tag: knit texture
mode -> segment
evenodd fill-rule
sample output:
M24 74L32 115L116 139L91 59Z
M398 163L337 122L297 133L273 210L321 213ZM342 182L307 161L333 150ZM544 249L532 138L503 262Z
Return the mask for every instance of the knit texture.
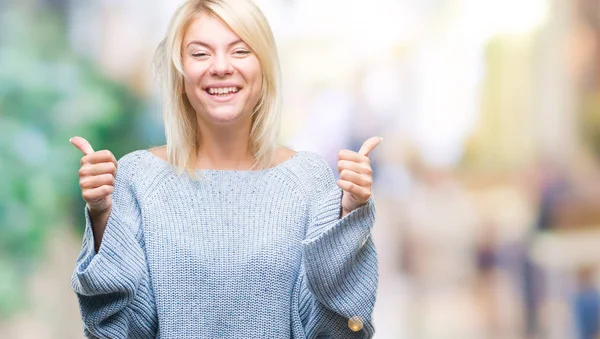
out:
M270 169L255 171L203 170L201 180L193 180L187 174L177 175L174 167L145 150L130 153L119 160L112 207L99 251L95 252L89 211L85 209L86 225L81 251L70 283L79 300L84 336L97 338L371 338L374 332L372 317L378 279L377 256L370 232L375 216L374 199L340 219L342 190L337 186L332 170L322 157L312 152L298 152L290 159ZM355 333L348 328L348 318L360 316L365 326Z

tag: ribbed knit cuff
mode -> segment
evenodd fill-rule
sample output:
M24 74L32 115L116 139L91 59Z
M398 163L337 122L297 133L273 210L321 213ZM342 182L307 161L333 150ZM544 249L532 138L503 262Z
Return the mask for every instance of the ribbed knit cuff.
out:
M340 220L342 190L337 186L326 195L321 206L319 206L308 230L306 239L303 242L305 254L319 258L321 254L325 254L324 259L332 259L330 255L339 256L340 250L345 249L354 252L361 247L370 235L370 229L373 225L375 218L375 207L373 198L369 199L366 204L352 211Z
M339 220L341 201L341 190L337 189L329 193L317 212L313 222L310 226L309 236L303 242L303 255L306 275L309 288L316 298L328 308L347 318L358 316L364 323L363 331L355 333L359 338L363 335L370 336L373 332L371 317L374 305L378 279L377 258L374 246L370 236L370 231L375 219L375 208L373 199L369 199L367 203L351 212L343 218Z
M99 252L95 253L92 224L88 208L85 208L86 226L81 253L77 261L72 283L76 292L83 295L93 295L109 293L117 291L135 291L145 275L145 257L140 245L126 224L120 220L117 208L113 205L103 236Z

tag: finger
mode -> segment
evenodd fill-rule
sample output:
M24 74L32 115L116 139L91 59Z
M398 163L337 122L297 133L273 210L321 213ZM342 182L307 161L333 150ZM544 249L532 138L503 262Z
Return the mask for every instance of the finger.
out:
M371 151L383 140L381 137L372 137L370 138L364 142L358 153L365 156L368 156Z
M87 202L92 202L96 200L102 199L113 193L114 190L114 186L106 185L100 187L83 191L82 194L83 199Z
M109 185L114 186L115 179L114 175L110 174L103 174L100 175L85 177L80 180L80 187L83 189L92 189L100 187L104 185Z
M338 173L340 173L344 170L347 170L361 174L372 175L372 168L367 164L363 163L359 163L351 161L344 160L340 160L339 162L338 160Z
M340 174L340 179L350 182L354 183L356 185L363 187L371 187L372 183L372 179L371 176L367 175L363 175L347 170L342 170Z
M93 153L94 151L89 142L85 139L77 136L70 139L69 140L71 144L72 144L76 147L85 155L87 155Z
M117 165L117 161L114 155L110 151L106 150L102 150L84 156L81 160L81 166L83 166L87 164L93 164L111 162L115 164L116 167Z
M368 157L353 151L349 150L341 150L338 154L338 160L347 160L357 162L363 162L370 163L370 159Z
M113 162L116 166L117 162L117 161L114 155L111 151L107 150L100 150L102 151L95 152L95 154L100 161L97 162Z
M105 163L91 164L87 164L81 167L79 171L79 176L82 177L91 176L95 176L105 174L110 174L116 177L116 165L112 162L103 162Z
M371 190L354 184L354 183L344 180L339 180L337 181L337 185L343 190L353 195L361 202L367 201L370 198L371 194Z

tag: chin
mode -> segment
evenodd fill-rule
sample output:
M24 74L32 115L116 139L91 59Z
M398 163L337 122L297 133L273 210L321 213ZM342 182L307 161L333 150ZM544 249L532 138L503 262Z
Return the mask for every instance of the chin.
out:
M228 111L213 112L209 113L209 118L214 122L220 124L227 124L242 120L240 119L243 117L236 111L226 110Z

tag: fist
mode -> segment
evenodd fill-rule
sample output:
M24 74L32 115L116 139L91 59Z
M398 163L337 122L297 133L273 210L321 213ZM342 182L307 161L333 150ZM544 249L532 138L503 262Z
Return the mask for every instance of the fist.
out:
M363 205L368 201L372 194L372 174L373 174L368 155L383 139L379 137L373 137L365 141L358 152L347 150L340 151L338 157L338 170L340 178L336 184L343 190L342 203L342 217L348 214L355 209Z
M104 150L95 152L87 140L80 137L74 137L68 140L84 154L81 160L81 166L79 170L79 182L81 189L83 198L86 202L90 212L97 213L101 213L109 211L112 206L112 194L114 187L117 168L117 161L113 154L108 150Z

